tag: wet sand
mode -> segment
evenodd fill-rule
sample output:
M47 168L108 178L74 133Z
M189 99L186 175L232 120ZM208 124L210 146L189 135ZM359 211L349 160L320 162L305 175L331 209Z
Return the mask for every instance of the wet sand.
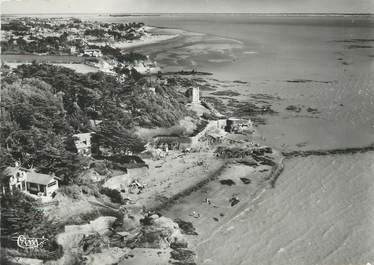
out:
M193 209L201 213L200 219L190 218L199 233L199 237L194 239L198 255L198 264L313 264L330 265L353 264L365 264L374 260L374 252L372 248L374 241L374 213L373 209L374 195L374 185L372 179L374 171L373 165L374 153L370 152L365 154L299 158L294 158L285 162L285 170L279 179L275 188L260 192L255 196L243 196L235 211L227 212L227 202L221 199L227 193L241 193L243 187L238 186L224 187L219 191L214 189L214 184L207 188L207 196L217 203L219 208L211 209L206 205L199 203L197 198L203 197L198 193L193 194L181 203L170 209L170 215L182 218L188 218L189 212ZM219 211L227 214L223 218L218 215ZM219 216L218 223L211 218ZM251 185L247 187L249 193Z

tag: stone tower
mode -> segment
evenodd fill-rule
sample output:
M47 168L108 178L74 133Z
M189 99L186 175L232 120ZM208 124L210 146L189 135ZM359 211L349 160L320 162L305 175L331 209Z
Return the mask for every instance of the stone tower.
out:
M200 100L199 95L200 97L199 91L199 87L192 87L192 91L191 102L194 103L200 103Z
M189 98L189 102L192 103L200 103L200 95L199 88L197 87L191 87L185 92L185 96Z

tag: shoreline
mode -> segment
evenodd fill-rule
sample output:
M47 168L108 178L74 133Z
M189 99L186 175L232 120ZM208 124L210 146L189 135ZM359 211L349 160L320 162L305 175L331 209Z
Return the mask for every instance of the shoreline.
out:
M207 261L199 260L199 251L200 247L212 238L224 228L230 229L229 223L238 218L248 211L250 212L257 207L255 201L259 199L271 189L276 189L276 183L278 179L284 171L285 167L285 162L291 159L299 157L318 156L329 156L352 155L374 151L374 145L370 145L365 147L335 149L327 150L314 150L302 151L280 152L283 157L271 167L271 171L265 179L265 184L256 188L254 192L249 194L247 198L243 198L245 209L238 212L232 216L229 213L230 219L222 223L218 222L219 227L211 230L209 223L213 215L211 212L205 212L202 216L196 219L182 213L189 209L195 209L198 211L207 208L201 203L194 203L189 201L193 198L200 197L204 190L210 190L215 186L219 185L217 182L226 167L230 166L230 162L227 162L222 166L213 174L199 182L174 195L165 202L151 210L156 212L160 212L164 215L174 220L179 219L192 223L194 228L198 232L198 236L190 236L188 241L190 245L195 251L198 263ZM228 187L222 187L221 191L233 189ZM215 205L219 208L224 206L218 203ZM250 171L247 176L251 176ZM214 197L210 197L214 201ZM219 210L224 212L226 210ZM208 194L203 196L209 196Z
M144 36L140 39L129 42L130 41L124 41L109 43L105 42L89 43L90 45L94 45L102 47L108 45L114 48L125 49L129 49L131 52L133 49L152 45L157 45L167 41L171 41L179 38L183 36L184 32L183 30L169 28L147 27L151 30L150 35ZM83 58L75 55L39 55L35 54L9 53L2 53L0 56L1 61L7 62L18 63L30 63L34 60L42 62L63 64L67 63L72 64L79 64L83 63ZM164 33L158 33L162 31Z
M180 34L165 35L167 34L163 35L152 35L147 37L143 39L137 40L131 42L127 42L123 41L124 42L106 43L99 42L97 43L88 43L91 45L95 45L101 47L108 45L109 46L113 48L126 49L133 49L146 46L162 43L166 41L170 41L178 38L182 35Z
M326 156L347 155L351 155L363 153L370 152L374 151L374 145L370 145L365 147L358 147L337 149L325 150L311 150L301 151L279 152L284 156L279 162L274 164L269 175L266 179L269 183L271 188L275 188L276 181L281 175L284 169L284 161L290 159L299 157L318 156ZM180 200L192 194L192 193L197 192L213 181L218 179L223 170L228 166L233 163L229 161L227 161L217 169L211 174L198 182L191 185L187 187L183 190L175 194L159 205L150 208L149 210L154 212L165 211L167 212L169 208L176 204Z

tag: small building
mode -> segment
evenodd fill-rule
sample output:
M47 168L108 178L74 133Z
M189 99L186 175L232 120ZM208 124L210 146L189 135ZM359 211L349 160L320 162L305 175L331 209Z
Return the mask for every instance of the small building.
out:
M83 55L89 56L92 57L102 57L103 55L100 49L85 49L83 53Z
M112 68L113 68L108 62L104 60L100 60L98 64L97 65L100 71L107 73L112 73Z
M192 87L188 89L185 94L189 99L190 101L190 103L200 103L200 94L199 87Z
M253 131L253 124L251 120L247 120L238 118L228 118L226 121L225 131L231 133L241 133L245 131Z
M11 191L17 189L23 192L30 194L47 197L52 197L58 188L59 187L58 182L58 178L55 177L54 174L46 174L38 173L33 169L28 169L16 166L17 167L7 167L4 171L4 175L10 176L9 182L9 186Z
M148 87L148 91L154 94L156 93L156 88L154 87Z
M78 134L74 134L73 137L74 141L77 151L78 154L85 156L91 156L91 137L92 133L82 133Z
M139 73L145 75L149 75L156 74L161 71L161 69L157 64L157 62L152 62L149 60L148 60L144 62L143 61L139 62L135 62L135 65L132 67Z
M75 46L71 46L69 47L70 49L70 54L73 54L71 55L77 54L77 47Z
M90 119L89 121L91 129L96 130L97 130L102 122L102 120L100 120Z

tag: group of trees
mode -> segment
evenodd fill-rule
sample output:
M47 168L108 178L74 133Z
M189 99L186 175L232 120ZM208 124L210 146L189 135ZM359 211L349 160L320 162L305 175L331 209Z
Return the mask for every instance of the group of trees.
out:
M103 38L106 32L104 29L86 29L84 33L84 35L88 35L97 37L98 38Z
M21 235L32 238L44 238L48 239L44 242L43 247L36 250L31 253L32 257L43 259L57 259L63 254L62 247L57 244L56 239L56 235L63 230L63 225L51 220L46 217L36 201L32 198L18 191L14 191L14 193L0 198L1 210L1 245L8 248L17 248L17 237Z
M106 34L113 36L116 41L125 40L131 40L140 38L142 34L138 33L134 30L144 26L144 23L131 23L127 24L119 23L111 24L111 30L110 28L110 24L106 23L103 24L100 24L101 28L95 28L93 29L89 28L84 31L84 35L94 36L95 37L99 39L103 39L104 38Z
M136 29L144 26L144 23L142 22L131 22L127 23L124 23L126 24L120 23L116 23L112 24L112 29L115 30L122 31L126 31L132 28L134 28Z
M63 33L58 37L52 37L50 36L43 38L30 37L29 41L25 40L22 35L17 37L11 38L7 41L1 41L1 45L3 52L26 53L40 53L59 54L63 52L67 53L71 51L67 48L71 44L67 39L67 34Z
M142 61L147 60L147 56L143 54L134 52L126 53L122 53L120 49L118 48L113 48L107 45L103 47L98 47L92 46L92 48L100 48L103 54L104 55L115 59L122 63L133 63L136 61Z
M16 19L8 21L10 22L2 24L2 30L7 31L12 31L13 35L10 39L1 41L2 52L7 53L46 53L53 54L70 53L69 45L77 45L72 41L67 40L68 33L64 32L59 36L37 37L30 32L31 27L32 28L38 27L51 30L60 31L69 26L62 24L53 25L43 20L23 20ZM77 19L72 19L68 25L72 27L80 25ZM23 37L27 36L27 40Z
M30 65L21 65L12 72L8 69L2 68L0 144L0 156L3 166L19 161L26 166L33 166L46 173L54 172L63 179L62 183L67 184L73 182L84 162L76 153L73 141L73 134L95 131L92 141L96 151L98 146L108 148L115 154L127 153L127 151L140 152L144 149L144 141L135 134L136 127L168 127L173 125L188 113L184 106L185 97L169 87L156 86L156 94L146 89L147 84L144 79L130 79L124 84L119 83L115 77L100 72L85 74L80 74L66 68L45 64L38 64L34 63ZM102 120L101 124L96 128L91 127L90 120Z
M9 23L2 23L1 28L5 31L10 31L23 32L28 31L30 27L26 26L25 24L18 20L14 19L14 20L9 21Z
M72 136L74 129L69 123L63 103L60 98L53 93L53 88L45 82L36 78L22 78L16 77L2 79L1 99L1 113L0 136L1 146L0 159L2 162L2 166L10 165L17 161L21 162L24 166L29 167L34 166L44 173L54 172L63 178L63 183L67 183L71 181L70 179L78 174L81 163L80 159L72 148L73 144Z

